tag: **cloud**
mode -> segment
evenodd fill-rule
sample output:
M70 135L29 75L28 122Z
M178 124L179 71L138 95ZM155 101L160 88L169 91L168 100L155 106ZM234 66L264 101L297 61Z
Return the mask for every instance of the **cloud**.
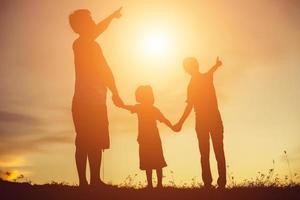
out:
M67 135L62 135L64 136L49 136L41 137L30 139L21 139L23 140L10 139L2 140L0 144L0 158L6 158L6 159L11 156L14 156L22 154L33 153L45 152L49 146L49 145L62 144L70 144L74 142L74 140L71 136Z
M48 136L50 137L45 137L34 140L31 142L42 144L58 143L62 144L69 143L73 143L73 139L71 137L65 136Z
M22 174L20 174L20 172L15 170L13 171L4 171L0 170L0 179L12 181L11 180L23 179L24 177L24 175Z
M29 139L25 140L10 139L0 140L0 178L6 180L20 180L24 178L24 175L28 175L32 171L32 167L31 163L27 159L27 154L38 153L47 153L48 150L55 148L53 145L60 145L58 144L64 145L69 144L74 142L74 139L69 135L63 135L61 136L48 136ZM64 134L64 132L59 133Z
M31 124L40 122L37 119L28 115L18 114L20 113L15 113L4 111L0 111L0 122L10 122L25 123L29 123Z
M11 112L0 110L0 135L1 137L0 146L2 142L3 144L3 140L10 139L18 137L26 137L36 135L34 134L39 133L43 132L42 125L42 121L39 120L39 119L32 116L15 112Z
M56 121L56 125L52 125L52 123L43 121L43 120L28 114L24 114L13 111L9 112L10 111L0 110L0 138L1 136L0 145L0 160L5 162L17 156L22 156L31 153L42 153L47 152L47 149L54 148L50 145L67 144L74 143L74 130L71 129L71 127L61 126ZM13 163L11 166L16 167Z

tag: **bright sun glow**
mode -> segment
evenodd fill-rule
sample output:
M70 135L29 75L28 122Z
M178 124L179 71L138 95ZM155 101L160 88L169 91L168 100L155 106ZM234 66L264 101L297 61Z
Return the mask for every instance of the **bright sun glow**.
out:
M144 36L143 44L145 53L150 56L162 56L168 54L171 48L170 47L170 40L167 35L161 32L150 32Z

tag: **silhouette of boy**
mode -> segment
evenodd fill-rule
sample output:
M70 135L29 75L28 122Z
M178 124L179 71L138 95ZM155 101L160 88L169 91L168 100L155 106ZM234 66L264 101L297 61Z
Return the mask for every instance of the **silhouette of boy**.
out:
M165 118L158 108L154 107L154 97L153 92L151 86L145 85L147 86L139 86L135 92L136 100L139 104L133 105L124 105L123 108L137 114L138 118L138 136L137 140L139 145L140 170L146 170L147 181L148 183L148 188L153 188L152 179L152 170L155 169L156 170L157 178L158 182L157 187L162 187L162 178L163 174L162 172L162 168L167 166L163 155L163 151L160 137L156 122L157 120L165 124L173 130L173 127L169 120Z
M185 70L191 77L187 92L187 105L181 118L175 126L176 131L180 131L184 122L189 115L193 107L196 115L196 129L201 157L202 174L202 178L205 186L209 188L211 187L212 179L209 160L209 137L211 137L216 159L217 161L219 177L217 183L220 188L224 188L226 184L226 171L225 158L223 144L223 125L217 103L217 100L215 90L213 83L213 74L222 63L217 57L216 63L207 73L200 73L198 61L195 58L191 57L184 59L183 66Z
M75 89L72 106L72 110L73 120L76 132L76 138L75 142L76 146L75 158L79 179L79 186L84 186L88 185L86 177L86 163L88 158L90 169L90 185L104 185L100 178L100 168L101 164L102 150L109 148L109 138L108 121L106 103L106 99L107 87L112 93L112 100L116 106L121 106L123 103L119 96L112 72L105 59L100 46L96 43L95 39L106 30L113 19L121 17L121 8L96 25L93 20L89 11L84 9L74 11L69 17L69 21L72 28L75 33L79 34L79 37L74 41L73 46L76 78L75 83Z

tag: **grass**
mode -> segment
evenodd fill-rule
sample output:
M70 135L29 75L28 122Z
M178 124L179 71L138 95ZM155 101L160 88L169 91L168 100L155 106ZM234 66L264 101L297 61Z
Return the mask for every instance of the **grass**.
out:
M154 189L150 190L144 188L145 183L140 182L136 182L137 174L127 177L120 185L116 186L110 184L104 187L80 189L75 185L70 185L65 182L52 182L41 185L34 184L22 175L20 175L11 182L0 179L0 200L29 200L40 199L47 200L70 199L75 200L98 199L103 199L107 200L114 199L128 199L132 200L136 199L153 200L159 199L170 200L168 199L177 200L182 199L186 200L193 199L211 199L250 200L267 200L265 199L287 200L300 199L300 188L299 175L292 172L286 151L284 151L285 158L287 162L287 166L289 171L289 176L285 176L284 178L280 178L275 169L275 161L273 161L273 168L269 169L266 173L258 172L256 178L249 180L245 179L242 183L236 183L233 173L230 173L229 166L227 166L227 175L228 181L227 188L223 190L212 189L208 190L204 188L193 178L190 184L184 183L180 185L176 185L173 175L174 171L169 171L170 180L163 189ZM10 176L9 172L6 172L5 175Z
M100 188L87 188L83 190L80 189L76 186L68 185L65 183L58 183L54 182L42 185L38 185L30 183L24 182L23 183L0 180L0 197L4 200L27 200L41 199L45 200L70 199L74 200L95 199L142 199L146 200L159 199L174 199L172 200L182 199L186 200L193 199L228 199L232 200L239 199L245 200L262 199L286 199L291 200L300 198L300 184L292 184L283 186L275 185L265 185L259 184L241 185L230 187L224 190L220 190L214 189L208 190L202 187L166 187L162 189L140 189L127 186L129 185L117 186L108 185Z

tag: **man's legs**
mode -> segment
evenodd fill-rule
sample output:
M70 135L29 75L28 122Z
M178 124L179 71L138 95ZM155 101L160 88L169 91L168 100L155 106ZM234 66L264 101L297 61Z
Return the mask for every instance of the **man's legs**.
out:
M209 132L207 129L196 124L196 129L198 140L200 153L201 159L202 175L202 179L204 183L205 187L210 187L212 182L212 177L210 168L209 155L210 150L209 139Z
M212 131L211 134L212 141L215 155L215 157L217 161L218 171L219 177L217 182L219 187L223 188L226 184L226 164L224 151L223 140L223 127L221 119L215 126Z
M100 179L100 169L102 157L102 153L101 149L97 148L94 148L88 151L88 157L90 169L90 184L93 185L101 184L102 183Z
M86 167L87 157L87 153L84 148L76 147L75 157L77 170L79 179L79 186L84 186L88 184L87 182L86 175Z

